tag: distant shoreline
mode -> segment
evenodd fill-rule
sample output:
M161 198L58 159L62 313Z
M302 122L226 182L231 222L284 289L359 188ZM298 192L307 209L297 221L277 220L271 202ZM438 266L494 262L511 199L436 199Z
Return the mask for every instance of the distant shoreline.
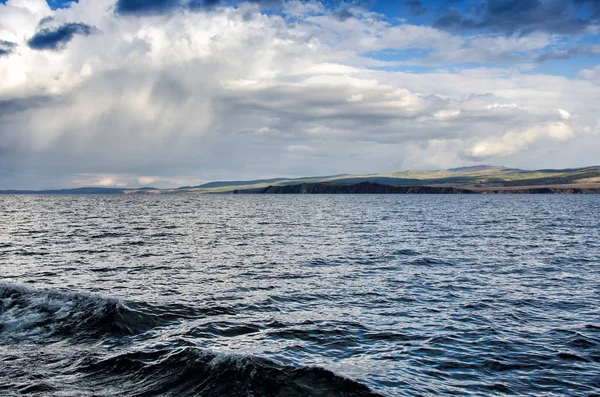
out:
M600 183L586 184L542 185L518 186L486 187L470 187L425 185L407 186L389 185L370 182L363 182L355 184L336 184L324 182L277 186L271 185L264 188L238 189L228 192L217 192L211 194L232 194L239 195L250 194L254 195L271 194L401 194L600 194ZM169 189L125 189L103 188L82 188L78 189L50 190L35 191L25 190L8 190L0 191L0 195L123 195L192 194L199 194L192 191Z
M386 185L368 182L364 182L357 184L342 185L327 183L307 183L295 185L277 186L270 186L259 191L255 190L237 190L232 193L236 194L600 194L600 184L580 186L576 185L532 186L510 187L486 188L468 188L449 186L398 186Z
M385 174L370 174L356 175L346 174L293 178L278 178L241 181L216 181L194 186L184 186L177 188L162 189L153 187L130 188L112 187L86 187L70 189L26 190L0 190L0 194L40 194L44 195L125 194L596 194L600 193L600 166L569 169L524 170L499 166L481 165L434 171L403 171Z

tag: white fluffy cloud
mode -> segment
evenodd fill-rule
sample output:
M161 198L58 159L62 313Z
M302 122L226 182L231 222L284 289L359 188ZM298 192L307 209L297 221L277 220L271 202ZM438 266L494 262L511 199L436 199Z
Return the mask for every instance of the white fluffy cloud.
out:
M524 167L551 167L556 158L551 150L563 149L566 165L577 166L594 162L600 146L586 131L599 123L594 105L600 101L600 87L590 82L592 72L582 71L582 78L574 79L508 69L479 68L416 74L387 67L396 64L371 58L365 54L388 48L400 50L418 48L441 54L476 48L497 48L493 54L508 54L516 49L535 50L553 40L548 36L532 36L527 39L461 38L426 26L392 25L363 10L352 10L354 18L341 19L318 2L286 2L283 15L262 14L257 5L250 3L201 11L177 10L169 14L140 17L115 15L113 0L81 0L68 8L51 11L44 0L10 0L0 7L0 39L18 44L10 55L0 57L0 188L66 186L86 184L153 184L173 186L214 179L268 176L390 171L402 168L436 168L484 161ZM45 26L55 29L67 23L80 23L94 28L93 34L71 36L63 50L33 50L26 43Z
M553 139L559 141L564 141L573 138L574 134L571 128L563 122L541 124L523 131L509 131L499 137L486 138L475 143L469 150L469 154L476 158L486 158L492 156L504 156L525 150L531 145L545 139Z
M585 80L600 82L600 65L598 65L591 69L583 69L578 73L578 77Z

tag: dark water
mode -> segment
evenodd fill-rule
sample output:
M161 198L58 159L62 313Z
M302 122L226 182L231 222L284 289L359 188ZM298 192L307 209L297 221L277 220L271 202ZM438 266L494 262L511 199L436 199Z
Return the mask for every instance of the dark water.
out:
M54 395L359 396L379 395L399 396L566 396L600 396L600 196L186 196L0 196L0 395Z

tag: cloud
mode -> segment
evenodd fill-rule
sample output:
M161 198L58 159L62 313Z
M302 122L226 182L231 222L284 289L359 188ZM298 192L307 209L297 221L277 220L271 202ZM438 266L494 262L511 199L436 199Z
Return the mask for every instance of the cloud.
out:
M539 55L535 60L540 63L552 60L566 60L578 56L600 56L600 45L579 45L568 49L552 53L546 53Z
M438 66L445 63L485 63L518 64L531 61L533 54L545 50L550 46L555 45L557 41L556 37L547 33L538 32L523 36L514 35L510 36L486 33L479 33L468 35L458 35L429 26L404 23L384 28L377 33L378 39L373 43L373 47L378 50L386 49L401 50L420 50L417 56L413 55L401 61L403 65Z
M427 11L426 7L425 7L421 1L417 0L405 0L404 4L407 8L410 14L414 16L420 16L426 13Z
M433 114L433 117L439 119L447 119L454 118L460 116L461 112L460 110L443 109L438 111Z
M162 179L161 177L153 176L139 176L128 174L76 174L71 181L72 185L78 187L96 186L107 187L129 187L144 186L149 187L153 184L158 183L163 185L166 183L172 182L176 184L182 181L175 180L171 181Z
M77 35L89 36L96 28L82 23L67 23L53 29L49 28L43 28L27 41L29 47L36 50L49 50L56 51L64 49L69 42Z
M351 18L355 17L355 14L348 9L344 8L337 11L333 14L339 21L343 22Z
M140 14L144 15L164 13L187 5L181 0L117 0L115 7L116 12L123 15L136 15Z
M29 96L31 97L8 99L0 100L0 117L13 115L21 113L31 109L36 109L42 108L52 102L54 98L47 96Z
M0 40L0 57L10 55L8 54L12 53L17 46L16 43L11 42L3 40Z
M531 52L538 50L543 50L554 43L554 39L551 35L543 33L535 33L525 36L508 36L485 34L477 34L462 38L450 35L446 32L441 32L437 34L442 38L444 33L447 38L438 41L438 46L424 58L411 60L406 63L423 64L430 65L442 62L457 63L473 62L478 63L487 63L516 64L531 59Z
M459 139L431 139L426 141L416 143L412 142L407 144L406 150L402 164L402 169L425 169L434 170L451 168L464 163L464 159L459 156L464 149L464 142Z
M447 30L481 30L499 32L510 35L515 34L528 34L536 31L561 34L581 33L587 28L598 23L600 16L600 7L596 0L484 0L480 2L467 2L470 6L465 6L466 12L455 8L448 10L435 21L435 26Z
M571 128L563 122L558 122L554 123L548 123L540 125L521 131L509 131L500 137L492 137L477 141L467 152L467 155L476 159L484 159L492 157L503 157L521 151L525 150L531 145L541 140L548 139L552 139L558 141L566 141L573 138L574 134Z
M580 79L593 81L594 80L599 80L600 82L600 65L598 65L591 69L583 69L579 71L577 75Z
M170 13L176 10L183 10L187 9L196 11L203 10L212 9L220 5L225 6L229 3L225 0L117 0L115 7L115 13L122 15L135 15L140 16L157 15ZM281 7L283 0L241 0L240 3L245 2L261 5L267 7Z
M283 12L286 16L301 17L309 15L322 14L325 12L325 8L322 3L314 1L289 0L284 3Z
M438 168L472 164L484 158L501 158L506 165L525 167L557 166L559 159L571 166L594 162L600 149L600 141L579 132L598 123L596 104L600 101L600 86L590 80L549 75L504 67L484 68L462 67L414 73L365 56L367 52L388 47L400 50L420 49L447 55L455 51L494 48L494 53L509 53L522 48L533 52L553 41L551 35L539 33L526 36L475 35L465 36L404 22L396 26L359 7L351 9L354 17L342 21L322 4L303 3L303 7L288 8L293 16L262 12L260 4L248 3L192 12L172 12L161 18L134 18L115 15L113 0L83 0L69 8L51 11L39 5L39 11L30 14L11 2L0 8L0 38L19 44L19 50L0 60L0 188L64 187L103 183L108 184L175 186L213 179L241 179L265 176L379 172L419 167ZM102 31L83 40L73 40L60 52L31 50L23 41L37 30L74 20ZM573 115L567 119L556 109L567 109ZM49 15L53 19L38 27L39 20ZM564 155L547 154L558 146ZM4 16L24 15L18 22Z
M455 37L448 33L428 26L423 26L406 24L402 24L387 28L381 32L377 45L383 49L389 48L392 49L430 49L443 50L444 48L452 50L462 47L465 40L459 37Z
M558 109L558 111L560 115L563 120L567 120L571 118L571 114L567 111L563 109Z

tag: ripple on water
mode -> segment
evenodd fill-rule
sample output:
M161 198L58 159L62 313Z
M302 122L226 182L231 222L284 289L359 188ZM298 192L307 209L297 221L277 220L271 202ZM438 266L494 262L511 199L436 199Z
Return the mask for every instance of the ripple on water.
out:
M168 196L0 196L0 260L0 395L197 395L324 396L505 395L549 396L600 395L600 223L600 197L503 196L491 197L423 196Z

